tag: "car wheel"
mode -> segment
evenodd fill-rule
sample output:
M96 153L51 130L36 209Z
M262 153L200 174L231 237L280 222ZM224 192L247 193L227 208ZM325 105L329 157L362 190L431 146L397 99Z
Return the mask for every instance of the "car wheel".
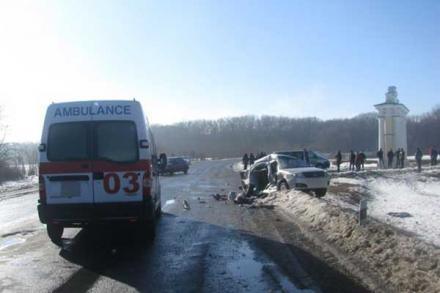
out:
M284 181L280 181L278 185L278 190L281 191L285 191L290 189L290 188L287 182L283 180Z
M325 195L327 191L327 189L319 189L315 190L315 193L316 197L320 198L321 197L325 196Z
M64 227L60 225L54 224L47 224L47 232L49 237L54 244L59 245L61 244L62 235L64 230Z
M188 170L184 170L184 173L185 175L188 174Z

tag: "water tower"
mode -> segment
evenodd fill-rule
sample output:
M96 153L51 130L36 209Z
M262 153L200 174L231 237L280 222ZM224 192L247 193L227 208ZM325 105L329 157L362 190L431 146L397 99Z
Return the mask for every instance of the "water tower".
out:
M408 155L407 148L407 125L406 118L409 110L405 105L401 104L397 98L398 94L395 86L389 86L386 94L385 95L386 99L384 103L375 105L375 107L378 111L378 131L378 148L382 148L384 152L384 157L385 161L387 157L386 155L391 148L394 152L399 148L403 148Z

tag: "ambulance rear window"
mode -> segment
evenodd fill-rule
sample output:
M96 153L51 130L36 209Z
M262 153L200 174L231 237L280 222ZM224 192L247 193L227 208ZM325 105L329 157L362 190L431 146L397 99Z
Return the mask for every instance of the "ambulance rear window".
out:
M49 132L47 154L49 160L53 161L87 160L89 158L88 135L88 128L89 130L88 123L74 122L72 123L63 123L51 125Z
M104 121L96 123L94 130L94 138L96 143L95 158L99 160L100 159L118 162L132 162L138 160L138 149L136 125L131 121Z

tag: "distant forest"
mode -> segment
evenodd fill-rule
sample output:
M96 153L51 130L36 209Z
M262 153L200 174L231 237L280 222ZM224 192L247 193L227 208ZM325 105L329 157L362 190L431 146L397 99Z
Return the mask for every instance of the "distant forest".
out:
M304 148L322 151L328 153L334 153L338 150L345 152L352 150L356 151L375 152L378 144L378 125L376 113L365 113L349 119L341 119L321 120L317 118L292 118L272 116L248 116L236 117L213 120L201 120L182 122L171 125L153 125L153 131L160 151L170 155L174 154L195 157L210 157L221 158L241 155L246 152L269 152L277 150L300 149ZM430 112L422 115L409 117L407 126L408 132L408 149L410 154L414 153L418 146L426 153L431 146L440 146L440 107L436 107Z

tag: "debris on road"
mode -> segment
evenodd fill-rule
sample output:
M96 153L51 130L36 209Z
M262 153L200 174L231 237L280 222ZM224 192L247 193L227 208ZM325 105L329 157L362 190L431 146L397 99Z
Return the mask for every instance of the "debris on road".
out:
M413 216L409 213L405 212L389 212L388 215L393 217L404 218L411 217Z
M228 199L227 195L223 194L216 193L218 194L211 194L211 195L215 200L220 201L220 200L224 201Z
M183 205L184 209L188 210L192 209L191 208L188 201L187 200L183 200Z

